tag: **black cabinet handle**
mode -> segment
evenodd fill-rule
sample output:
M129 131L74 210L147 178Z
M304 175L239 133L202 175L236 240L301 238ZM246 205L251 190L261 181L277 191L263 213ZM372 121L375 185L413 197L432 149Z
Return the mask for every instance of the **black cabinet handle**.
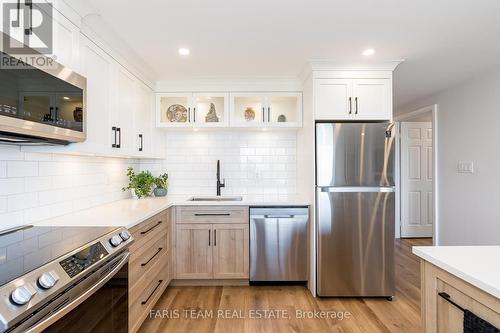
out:
M195 213L194 215L199 217L206 216L229 216L232 214L228 213Z
M157 286L153 289L152 293L148 296L146 300L141 302L142 305L144 305L148 303L150 299L154 294L156 291L160 286L163 281L164 280L159 280Z
M55 122L58 122L59 120L59 108L57 107L55 107Z
M214 246L216 246L217 239L217 235L216 231L218 230L214 229Z
M121 148L121 128L117 128L118 136L118 145L117 143L116 148Z
M270 112L270 107L268 107L268 119L267 119L269 123L271 121Z
M358 97L355 97L355 114L358 114Z
M142 268L143 267L145 266L160 253L163 249L164 248L158 248L158 251L148 260L144 263L141 263Z
M114 126L113 125L112 130L114 133L114 143L112 144L112 148L117 148L117 127Z
M351 114L352 114L352 97L349 97L349 104L348 111L349 109L348 113Z
M141 134L139 134L140 144L140 146L138 150L141 152L143 151L143 135Z
M195 124L196 120L196 107L194 107L193 110L193 121Z
M262 122L265 122L265 109L266 108L262 107Z
M148 233L157 227L162 223L162 221L158 221L157 224L148 229L144 231L140 231L142 232L139 234L143 235Z
M211 246L211 231L209 228L208 233L209 236L208 239L209 240L208 245Z
M191 109L192 108L188 107L188 122L191 122Z

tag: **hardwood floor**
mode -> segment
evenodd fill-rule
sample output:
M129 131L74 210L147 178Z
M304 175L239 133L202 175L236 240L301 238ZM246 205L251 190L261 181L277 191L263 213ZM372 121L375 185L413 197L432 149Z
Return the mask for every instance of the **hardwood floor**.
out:
M313 298L306 288L297 286L265 287L169 287L153 309L158 310L155 314L159 318L148 318L138 332L146 333L193 332L199 333L210 332L381 332L420 332L420 284L419 259L411 253L411 245L431 245L431 239L406 239L396 241L396 298L391 302L384 299ZM321 312L327 318L299 318L296 311L304 315L313 315ZM256 310L285 310L265 313ZM268 319L258 319L259 314L262 318L267 316Z

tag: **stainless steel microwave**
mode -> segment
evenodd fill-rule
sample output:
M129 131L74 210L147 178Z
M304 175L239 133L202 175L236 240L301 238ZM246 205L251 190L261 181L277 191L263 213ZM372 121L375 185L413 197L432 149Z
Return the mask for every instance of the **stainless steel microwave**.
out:
M14 144L19 145L68 144L74 142L83 142L86 138L86 78L80 75L72 70L61 65L52 59L40 54L35 55L40 60L29 64L23 62L18 67L8 65L10 61L19 62L19 57L10 55L0 50L0 109L0 144ZM38 66L37 63L43 63L44 59L51 62L51 66Z

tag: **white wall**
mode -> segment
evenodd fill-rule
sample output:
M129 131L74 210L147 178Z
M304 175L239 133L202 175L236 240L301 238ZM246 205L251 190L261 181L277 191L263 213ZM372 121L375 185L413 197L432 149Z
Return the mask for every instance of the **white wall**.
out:
M167 172L170 178L169 195L216 195L216 160L221 160L223 176L226 180L226 187L221 189L222 195L242 195L251 200L282 201L289 199L296 194L296 166L297 162L296 151L296 131L270 131L252 130L238 131L234 130L222 131L172 131L166 133L166 159L162 161L141 161L141 168L153 171L154 173Z
M138 161L108 158L46 154L28 153L22 152L19 146L0 145L0 230L15 226L31 223L125 198L131 195L127 192L122 192L121 188L127 184L126 169L129 165L138 167Z
M478 77L418 102L401 110L407 112L432 104L438 104L436 135L437 133L438 165L438 226L437 245L459 245L500 244L500 193L499 189L500 175L500 71ZM460 174L456 171L458 161L473 161L475 172L471 174Z

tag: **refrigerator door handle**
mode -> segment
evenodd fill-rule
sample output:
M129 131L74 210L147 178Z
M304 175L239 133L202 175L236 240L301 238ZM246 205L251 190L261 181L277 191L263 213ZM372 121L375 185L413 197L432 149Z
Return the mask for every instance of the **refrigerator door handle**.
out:
M391 187L319 187L322 193L323 192L331 192L329 193L338 192L350 192L354 193L359 192L379 192L386 193L395 192L395 187L393 186L389 186Z

